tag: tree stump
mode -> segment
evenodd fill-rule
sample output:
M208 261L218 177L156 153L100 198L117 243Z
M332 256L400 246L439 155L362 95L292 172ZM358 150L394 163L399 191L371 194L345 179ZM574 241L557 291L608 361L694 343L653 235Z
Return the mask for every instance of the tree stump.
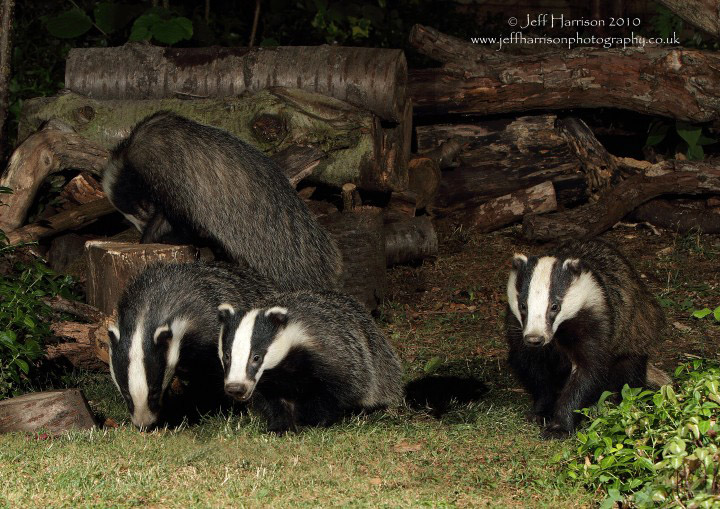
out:
M19 431L30 432L41 430L54 434L73 429L90 429L96 426L95 419L82 392L77 389L60 390L32 393L0 401L0 433L15 432Z
M132 278L139 273L148 265L156 262L169 263L185 263L194 261L198 259L198 249L192 246L179 246L159 244L135 244L107 241L90 241L85 244L85 249L88 269L87 286L87 302L107 315L113 314L116 305L124 289Z
M375 310L384 297L386 290L386 261L382 211L378 208L363 206L346 213L337 213L318 218L320 223L329 231L335 240L343 256L343 272L341 278L343 290L356 298L371 311Z

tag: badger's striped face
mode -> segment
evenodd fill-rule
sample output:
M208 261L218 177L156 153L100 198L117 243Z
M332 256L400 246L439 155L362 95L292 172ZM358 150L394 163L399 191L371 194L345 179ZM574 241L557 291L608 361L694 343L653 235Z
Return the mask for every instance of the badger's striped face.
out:
M131 324L127 323L120 317L119 326L114 325L109 328L110 346L110 369L112 378L126 402L134 425L142 429L150 428L156 424L161 412L164 395L175 373L179 358L182 339L188 327L188 321L181 316L161 325L146 321L143 317Z
M589 271L583 269L580 260L571 258L563 259L549 256L533 257L517 254L513 258L513 265L508 282L507 291L510 309L522 328L524 343L533 346L542 346L551 342L559 326L564 322L573 318L584 309L604 309L605 301L602 289Z
M219 318L222 326L219 343L219 354L225 373L225 391L232 397L241 401L247 401L252 395L264 372L279 365L292 348L306 340L301 325L288 321L288 310L280 307L253 310L241 316L230 304L222 304L219 308Z

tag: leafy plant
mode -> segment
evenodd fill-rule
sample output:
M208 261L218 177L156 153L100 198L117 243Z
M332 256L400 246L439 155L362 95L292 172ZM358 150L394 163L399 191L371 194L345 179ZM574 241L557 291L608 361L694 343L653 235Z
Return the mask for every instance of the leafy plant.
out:
M665 141L668 146L676 153L679 152L684 153L688 160L700 161L704 159L705 154L703 147L717 142L718 141L704 134L703 127L694 125L684 122L676 121L674 125L674 130L671 130L672 125L671 121L663 120L652 122L650 125L645 145L648 147L656 147Z
M716 507L720 502L720 441L718 437L720 425L717 421L720 408L720 366L709 361L696 360L678 367L675 372L677 391L669 384L656 391L623 387L621 403L612 403L609 399L610 393L603 394L597 407L580 411L592 419L590 425L576 435L577 447L574 451L565 450L562 456L566 462L564 476L607 493L602 507L611 507L617 502L639 507L674 507L678 505L686 507Z
M0 229L0 263L4 273L0 280L0 398L17 393L29 384L33 365L42 356L44 339L52 334L47 319L51 312L49 306L43 302L42 298L61 295L69 299L73 297L71 292L72 280L69 276L59 276L39 261L18 261L17 253L18 247L7 245L5 233ZM0 194L7 194L12 191L5 187L0 187Z
M696 310L692 313L692 317L700 319L703 319L707 317L713 318L716 322L720 323L720 305L713 310L707 307L702 309Z

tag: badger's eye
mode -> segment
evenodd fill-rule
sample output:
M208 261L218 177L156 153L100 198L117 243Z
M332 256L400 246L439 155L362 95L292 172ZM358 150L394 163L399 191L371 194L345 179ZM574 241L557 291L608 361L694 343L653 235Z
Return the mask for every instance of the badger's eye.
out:
M558 311L559 309L559 305L557 303L553 303L551 306L551 311Z
M518 306L521 311L525 311L526 309L526 305L523 303L519 303L519 305Z
M228 364L230 360L230 357L229 352L225 351L223 355L223 360L225 364Z
M256 363L260 361L260 355L257 354L253 356L252 361Z

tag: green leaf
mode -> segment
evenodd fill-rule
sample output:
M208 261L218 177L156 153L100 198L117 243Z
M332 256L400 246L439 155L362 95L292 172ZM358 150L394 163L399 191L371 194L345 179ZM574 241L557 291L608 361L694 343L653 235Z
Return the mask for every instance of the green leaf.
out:
M129 40L134 41L149 40L152 36L152 29L153 25L162 19L157 14L151 13L138 17L133 24L129 38Z
M45 27L51 35L55 37L68 39L77 37L89 31L92 26L92 21L85 12L78 8L74 8L58 15L47 19L45 23Z
M695 318L701 319L704 318L714 312L708 308L702 308L704 309L694 311L691 316Z
M676 130L679 136L687 143L689 147L693 147L697 145L699 140L702 133L702 127L695 127L690 124L683 122L676 122Z
M112 33L125 27L133 18L139 14L137 7L133 6L116 4L109 2L101 2L96 5L93 11L96 25L104 32L108 34Z
M25 374L29 374L29 364L24 360L20 358L16 358L14 362Z
M670 124L663 122L653 122L650 127L645 145L646 146L653 146L659 143L664 140L669 130Z
M686 154L687 158L692 161L702 161L705 155L703 147L700 145L694 145L688 147Z
M718 306L713 312L714 319L719 322L720 322L720 306Z
M168 20L161 20L155 23L151 30L154 39L165 44L174 44L182 40L186 40L192 37L193 31L192 22L188 19L184 17L178 17Z

